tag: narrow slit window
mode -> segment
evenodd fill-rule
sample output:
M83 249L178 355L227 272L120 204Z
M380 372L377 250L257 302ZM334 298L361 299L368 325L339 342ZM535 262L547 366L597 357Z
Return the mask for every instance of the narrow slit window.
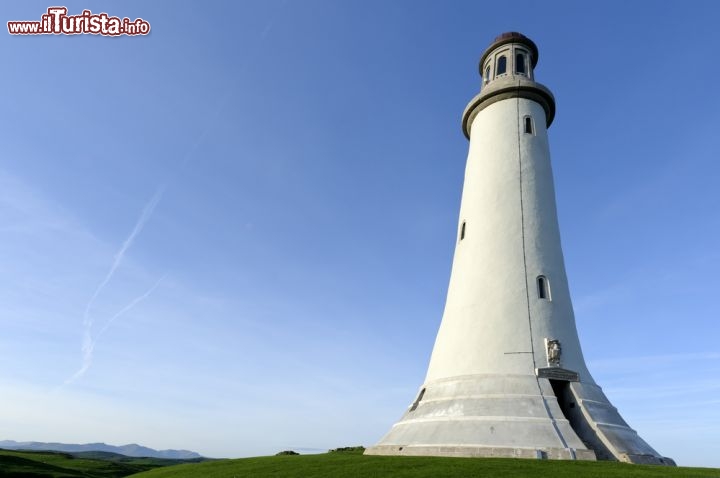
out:
M485 74L484 79L485 83L488 83L490 80L491 67L488 65L485 70Z
M465 236L466 228L466 223L464 220L461 225L460 236L460 240L463 240Z
M521 53L517 53L516 56L515 69L517 74L526 74L526 68L525 55Z
M418 407L424 395L426 389L424 387L420 392L417 398L413 404L412 405L410 409L411 412L416 410Z
M507 59L505 55L498 57L496 77L497 76L502 75L506 73L507 65Z
M525 116L524 119L524 132L527 134L534 134L533 124L532 117L530 116Z
M543 299L550 300L550 292L548 280L545 276L538 276L537 280L538 294L538 298Z

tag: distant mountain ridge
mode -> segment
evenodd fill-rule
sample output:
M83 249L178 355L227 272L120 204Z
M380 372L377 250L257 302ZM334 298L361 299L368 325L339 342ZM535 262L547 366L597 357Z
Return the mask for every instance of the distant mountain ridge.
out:
M185 450L157 450L136 444L130 444L119 446L115 446L102 443L76 444L51 443L37 442L18 442L11 440L0 440L0 448L12 450L28 450L57 451L71 453L77 452L98 451L115 453L131 457L145 457L184 460L191 459L204 458L196 452Z

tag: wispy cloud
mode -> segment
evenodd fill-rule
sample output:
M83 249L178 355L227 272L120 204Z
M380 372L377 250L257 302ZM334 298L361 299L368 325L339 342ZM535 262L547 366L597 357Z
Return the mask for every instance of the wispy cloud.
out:
M629 418L646 420L669 420L674 421L673 427L679 426L682 417L701 417L705 420L717 416L718 391L720 391L720 380L718 374L720 363L720 353L713 351L676 353L620 357L590 361L589 365L605 392L614 404L627 413ZM648 399L652 400L652 406L648 407Z
M184 155L180 163L180 169L184 169L191 160L195 152L205 140L209 133L215 130L221 114L227 106L229 101L236 92L236 88L228 88L218 101L213 113L205 122L205 126L201 131L196 140ZM241 74L251 69L258 57L260 57L262 50L258 47L265 41L279 16L286 11L285 7L288 0L283 0L277 7L275 14L269 18L259 36L256 38L255 43L248 48L251 52L245 59L240 68Z
M144 293L134 299L116 313L107 321L103 327L96 336L95 341L102 337L102 336L112 324L114 321L136 306L136 305L149 297L167 276L164 275L149 289Z
M83 343L82 352L83 360L81 368L75 374L65 381L66 385L71 383L83 376L86 371L90 368L92 364L94 348L98 341L111 325L117 319L129 311L141 302L149 297L167 276L163 276L149 289L141 295L135 298L113 315L96 335L94 338L89 334L86 335Z
M687 362L692 361L700 361L706 364L716 360L720 360L720 353L712 351L707 352L692 352L638 356L616 357L592 360L588 362L593 370L611 371L622 370L626 371L633 370L645 371L660 367L666 367L673 365L680 367L687 367Z
M126 252L132 245L135 239L140 233L151 216L161 199L164 192L164 187L160 187L144 208L132 231L123 243L121 247L115 255L113 263L108 272L97 288L86 306L84 314L84 323L91 325L92 321L90 317L90 310L96 299L111 279L122 262Z
M161 200L166 188L162 185L144 207L134 227L117 252L109 270L94 292L86 305L83 316L82 364L79 370L64 382L69 384L82 377L92 364L94 347L98 339L116 319L134 307L140 302L148 297L158 286L164 277L145 293L133 300L111 317L97 336L93 338L92 331L94 320L92 314L92 306L111 280L122 263L126 253L151 217L154 211Z

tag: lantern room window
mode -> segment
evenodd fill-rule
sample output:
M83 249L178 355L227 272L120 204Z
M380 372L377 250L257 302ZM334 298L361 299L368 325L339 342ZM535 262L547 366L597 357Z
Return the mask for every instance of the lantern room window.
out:
M507 60L506 56L503 55L498 58L497 65L497 69L496 76L499 76L505 74L507 70Z

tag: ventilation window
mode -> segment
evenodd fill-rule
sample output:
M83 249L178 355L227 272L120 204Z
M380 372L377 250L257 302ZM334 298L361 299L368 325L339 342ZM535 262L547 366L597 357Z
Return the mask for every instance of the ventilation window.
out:
M460 232L460 240L463 240L465 236L466 228L466 223L467 222L463 221Z
M537 280L538 294L538 298L543 299L550 300L550 293L549 282L545 276L538 276Z
M506 73L507 63L507 58L503 55L498 58L496 76L502 75Z
M524 132L527 134L534 134L533 122L531 116L525 116L524 119Z
M409 411L411 412L414 411L418 408L419 404L423 397L426 389L424 387L420 392L417 398L413 404L412 405Z
M526 73L526 68L525 55L521 53L517 53L516 56L515 69L516 73L525 75Z

